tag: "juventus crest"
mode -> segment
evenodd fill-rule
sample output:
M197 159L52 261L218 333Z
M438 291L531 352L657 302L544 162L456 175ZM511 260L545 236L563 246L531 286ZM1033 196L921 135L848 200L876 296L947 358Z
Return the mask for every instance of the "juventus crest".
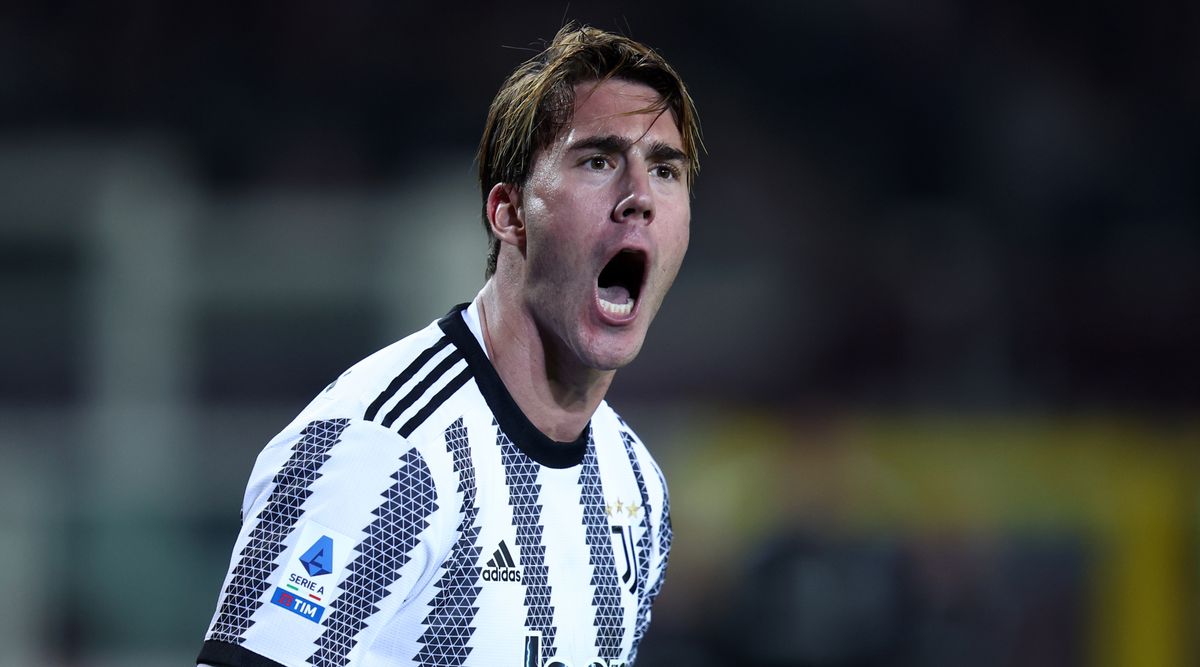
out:
M633 526L624 524L611 524L611 530L614 556L623 586L631 593L636 594L639 584L639 570L635 545L636 541L633 536Z

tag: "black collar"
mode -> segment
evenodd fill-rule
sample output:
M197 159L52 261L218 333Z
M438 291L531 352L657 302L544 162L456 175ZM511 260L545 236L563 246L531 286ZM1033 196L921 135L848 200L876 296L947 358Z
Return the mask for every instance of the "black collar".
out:
M580 464L585 454L591 422L573 442L559 442L551 439L534 426L519 408L461 315L469 304L459 304L437 323L462 354L471 368L478 387L501 429L517 447L532 459L545 466L553 468L569 468Z

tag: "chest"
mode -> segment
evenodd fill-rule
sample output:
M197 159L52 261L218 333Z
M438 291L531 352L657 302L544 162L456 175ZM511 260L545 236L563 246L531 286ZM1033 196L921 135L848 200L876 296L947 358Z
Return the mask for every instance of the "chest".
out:
M480 465L473 484L463 494L462 531L445 564L453 579L475 594L472 643L506 664L513 664L515 655L523 656L523 665L577 667L621 664L631 644L645 590L649 563L649 525L644 487L624 457L601 457L591 450L581 465L565 469L548 468L518 456L503 457L497 466Z

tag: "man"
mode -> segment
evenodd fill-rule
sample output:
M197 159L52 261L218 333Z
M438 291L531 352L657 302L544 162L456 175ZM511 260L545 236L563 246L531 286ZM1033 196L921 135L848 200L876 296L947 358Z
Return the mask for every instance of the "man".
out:
M486 283L474 301L354 366L332 384L265 448L254 467L243 505L244 523L199 662L212 665L623 665L633 663L662 583L671 539L666 485L656 464L635 434L603 400L616 370L633 359L682 262L688 240L691 184L697 169L698 125L683 81L658 55L634 41L590 28L565 27L545 51L513 72L493 101L478 156L486 228L491 237Z

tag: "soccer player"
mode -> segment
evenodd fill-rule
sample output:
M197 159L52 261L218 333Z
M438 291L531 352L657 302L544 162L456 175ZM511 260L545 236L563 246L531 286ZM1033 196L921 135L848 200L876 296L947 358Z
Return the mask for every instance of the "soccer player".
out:
M667 488L659 468L634 432L603 400L616 370L633 360L683 260L689 237L690 187L697 171L698 123L682 79L656 52L623 36L568 25L544 50L508 77L491 105L478 156L485 226L491 238L485 285L473 301L348 369L266 446L255 464L243 502L243 523L199 662L210 665L499 665L593 667L632 664L650 620L652 604L662 585L671 541Z

